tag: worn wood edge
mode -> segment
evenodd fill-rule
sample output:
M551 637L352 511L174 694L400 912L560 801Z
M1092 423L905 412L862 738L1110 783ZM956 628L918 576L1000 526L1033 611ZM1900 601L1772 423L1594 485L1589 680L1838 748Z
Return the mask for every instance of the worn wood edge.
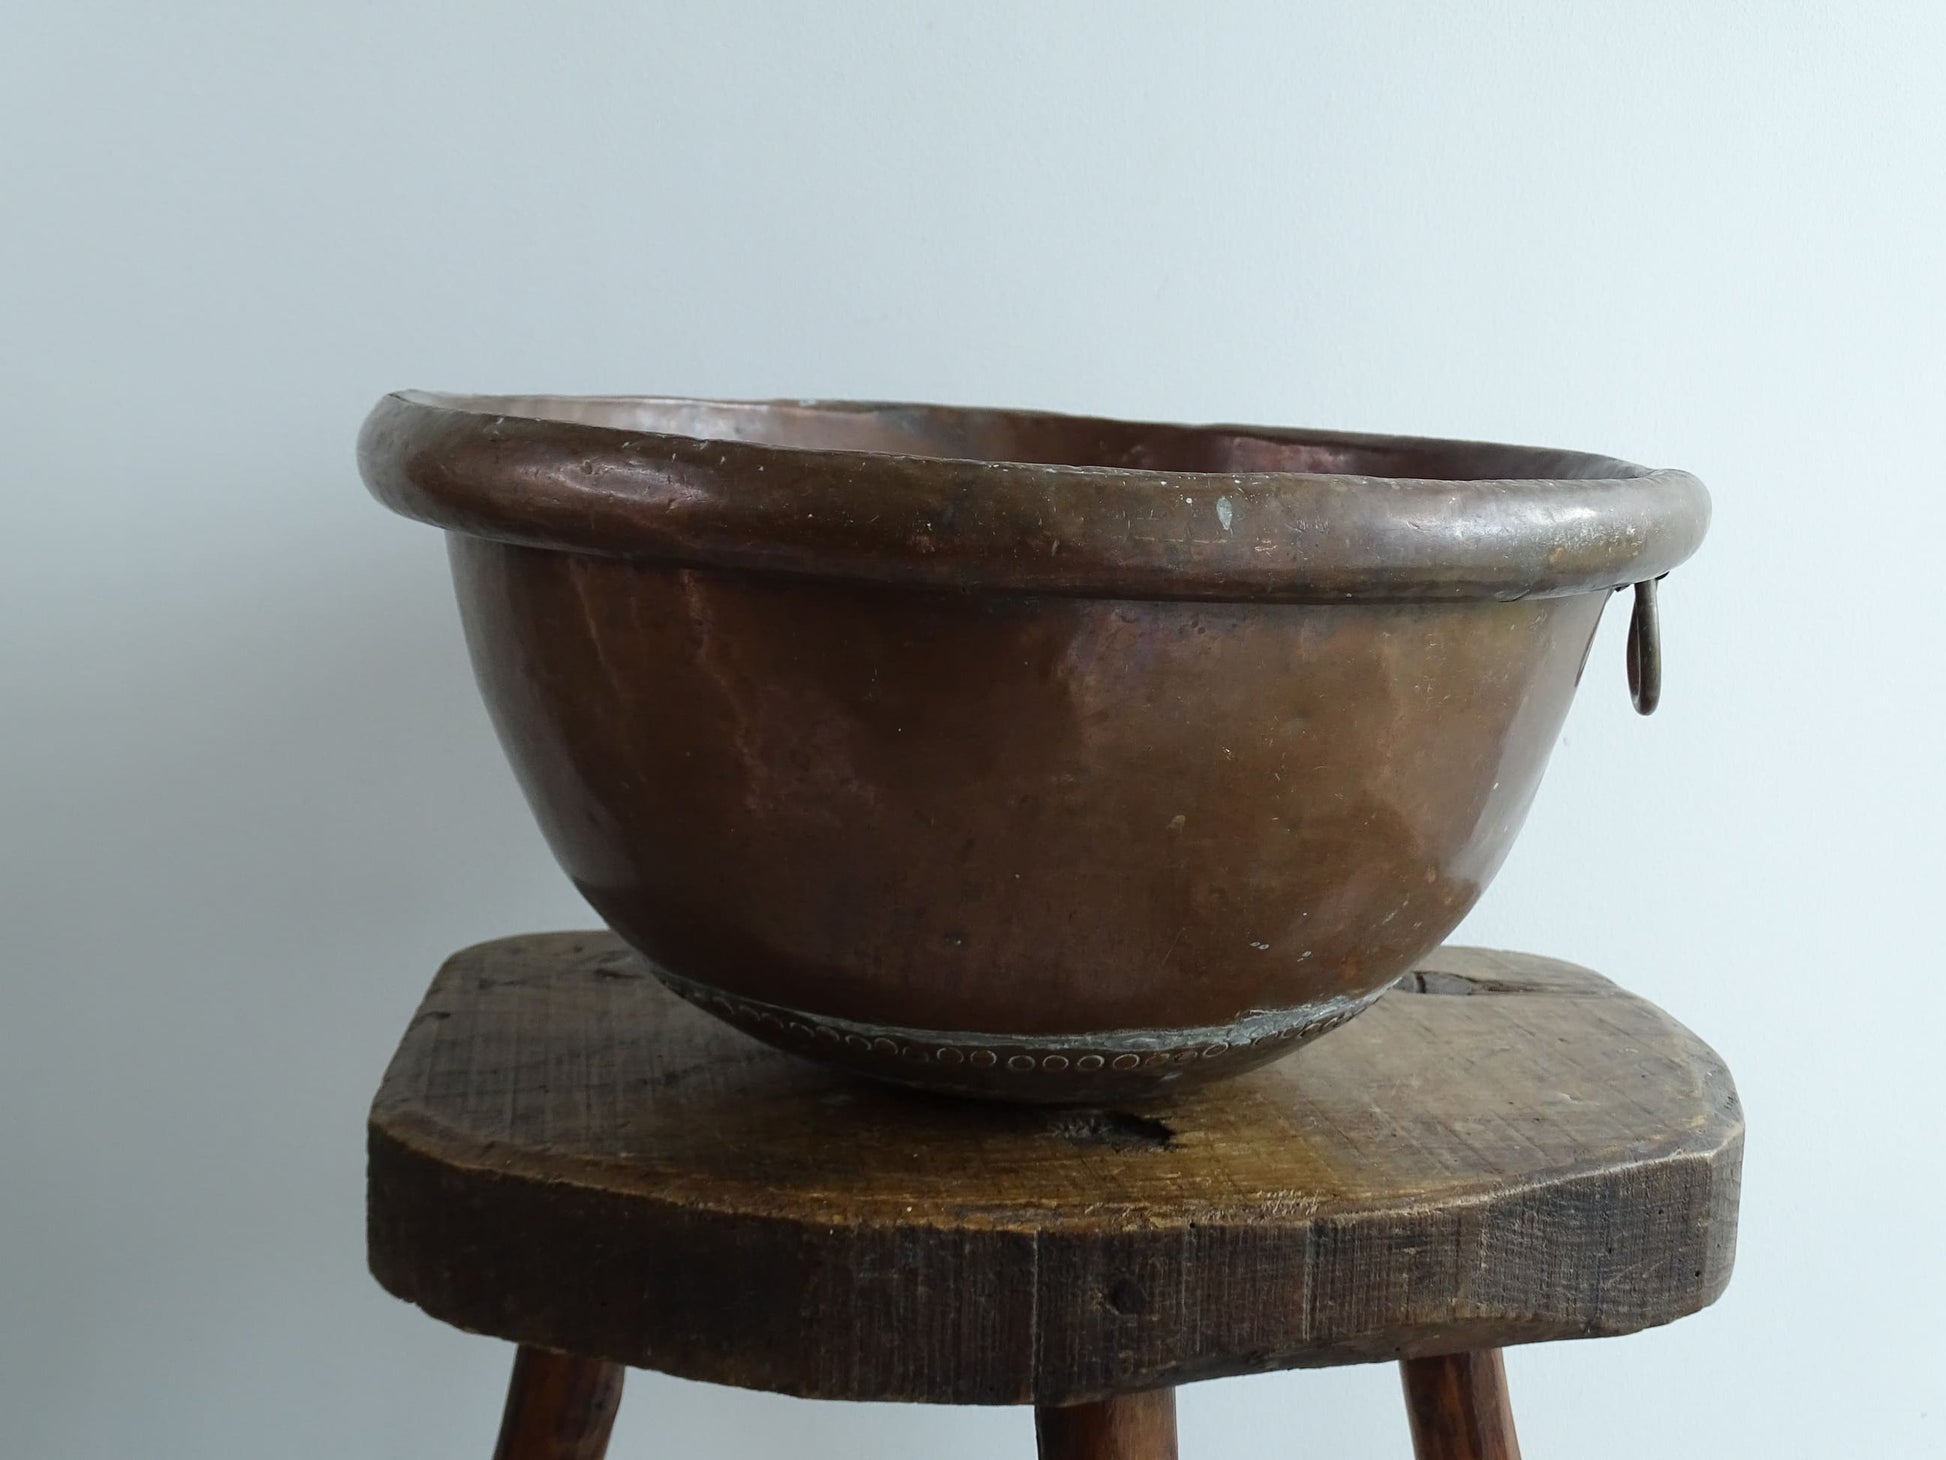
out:
M1707 1184L1707 1214L1679 1262L1694 1274L1687 1286L1665 1294L1654 1312L1566 1322L1537 1302L1482 1305L1455 1293L1421 1295L1415 1311L1360 1331L1304 1334L1318 1233L1308 1226L1284 1234L1298 1261L1279 1279L1305 1294L1292 1334L1243 1352L1211 1348L1118 1365L1112 1374L1086 1374L1043 1353L1039 1329L1058 1316L1036 1308L1028 1332L985 1350L955 1356L930 1382L916 1383L885 1376L844 1383L818 1371L820 1352L844 1345L848 1335L812 1312L821 1269L843 1264L843 1232L818 1233L782 1219L749 1215L733 1218L502 1173L460 1174L376 1127L369 1132L374 1194L368 1224L371 1271L387 1291L460 1329L705 1381L808 1398L973 1404L1080 1404L1132 1389L1291 1368L1396 1360L1482 1348L1627 1334L1673 1322L1716 1301L1732 1276L1742 1141L1740 1124L1718 1153L1686 1153L1664 1162L1702 1166L1687 1184ZM949 1268L1038 1269L1042 1236L996 1230L968 1235L987 1250L915 1258L908 1273L911 1290L950 1292ZM612 1275L611 1290L636 1294L628 1309L591 1317L562 1293L601 1285L584 1267L610 1266L627 1250L662 1253L681 1283L643 1281L642 1264ZM1467 1220L1514 1229L1530 1217L1517 1193L1507 1193L1445 1215L1456 1228ZM1625 1198L1609 1171L1552 1187L1555 1197L1618 1207ZM774 1296L737 1290L755 1265L796 1277ZM568 1275L533 1257L537 1246L590 1255ZM1078 1347L1112 1355L1120 1349L1113 1324L1096 1317L1099 1341ZM866 1313L849 1336L867 1342L884 1332L885 1318ZM1370 1246L1383 1247L1387 1233L1377 1220L1351 1224L1371 1228ZM702 1291L704 1301L663 1302L679 1291ZM1239 1236L1261 1235L1261 1224L1231 1223ZM1071 1306L1086 1309L1098 1295L1077 1290ZM1087 1313L1064 1315L1088 1327ZM760 1332L769 1353L754 1352Z

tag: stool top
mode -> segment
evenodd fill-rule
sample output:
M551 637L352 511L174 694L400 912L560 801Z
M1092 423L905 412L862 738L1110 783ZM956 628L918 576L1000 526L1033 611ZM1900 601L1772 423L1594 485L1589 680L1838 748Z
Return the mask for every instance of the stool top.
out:
M438 974L390 1066L371 1113L368 1206L371 1269L387 1289L460 1328L699 1379L823 1398L1057 1404L1221 1374L1382 1359L1632 1331L1695 1312L1720 1294L1731 1270L1743 1124L1730 1074L1708 1048L1660 1010L1583 968L1525 955L1445 947L1359 1018L1275 1065L1153 1105L1102 1110L971 1103L876 1085L768 1048L681 1001L608 933L509 938L457 953Z

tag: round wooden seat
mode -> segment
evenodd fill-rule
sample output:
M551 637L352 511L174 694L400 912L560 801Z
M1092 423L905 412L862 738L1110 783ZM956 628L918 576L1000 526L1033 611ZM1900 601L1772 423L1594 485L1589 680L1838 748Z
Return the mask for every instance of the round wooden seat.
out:
M458 953L438 974L384 1079L370 1121L369 1239L372 1270L387 1288L447 1322L546 1351L822 1399L1040 1404L1055 1432L1087 1411L1052 1411L1206 1377L1287 1367L1455 1355L1541 1340L1626 1333L1694 1312L1720 1293L1732 1265L1742 1123L1730 1076L1711 1051L1667 1015L1591 972L1532 956L1443 948L1362 1016L1283 1062L1160 1105L1098 1109L1022 1107L951 1100L862 1082L755 1042L669 994L639 958L606 933L516 937Z

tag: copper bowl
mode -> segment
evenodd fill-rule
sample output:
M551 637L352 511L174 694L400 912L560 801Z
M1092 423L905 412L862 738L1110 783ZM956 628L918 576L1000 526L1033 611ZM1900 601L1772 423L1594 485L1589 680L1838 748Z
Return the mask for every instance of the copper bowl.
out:
M1250 1068L1353 1016L1441 940L1472 906L1506 853L1534 793L1610 591L1659 578L1698 546L1709 500L1692 476L1575 452L1463 442L1239 427L1185 427L920 405L406 394L381 400L359 441L364 480L393 509L447 529L467 642L493 720L556 857L592 905L681 994L763 1040L895 1081L1022 1100L1113 1101Z

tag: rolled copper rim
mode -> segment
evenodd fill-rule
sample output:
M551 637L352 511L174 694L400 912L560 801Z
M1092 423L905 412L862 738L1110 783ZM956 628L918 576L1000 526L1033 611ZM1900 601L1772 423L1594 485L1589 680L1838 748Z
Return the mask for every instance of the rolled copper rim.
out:
M1243 426L1178 426L1032 412L889 403L708 401L665 397L451 396L412 391L385 396L367 419L358 444L361 470L374 495L396 511L450 530L529 546L678 564L912 586L1119 598L1289 601L1511 599L1605 590L1661 576L1692 554L1708 526L1709 495L1692 475L1579 452L1463 441Z

